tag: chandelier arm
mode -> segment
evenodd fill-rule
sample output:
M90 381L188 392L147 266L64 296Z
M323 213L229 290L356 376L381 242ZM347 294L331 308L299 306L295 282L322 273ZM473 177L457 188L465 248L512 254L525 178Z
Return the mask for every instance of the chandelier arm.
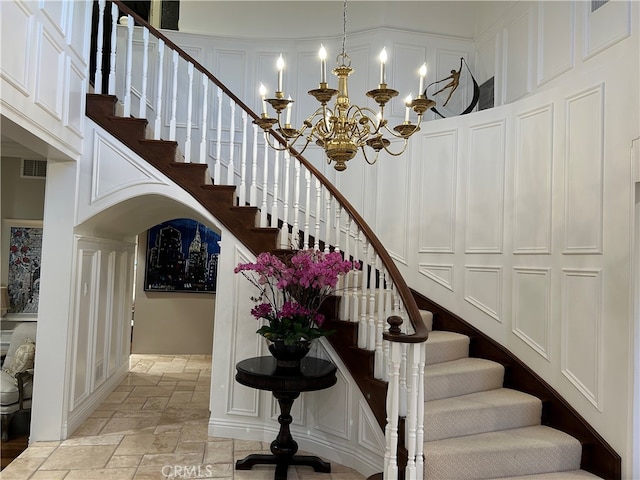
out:
M360 147L366 162L370 165L372 165L376 163L379 155L379 151L375 151L375 156L373 160L371 162L368 157L366 151L363 144L363 146ZM385 150L386 152L386 147Z
M276 135L274 131L268 130L270 131L265 132L265 139L269 146L271 148L277 151L284 151L290 148L288 144L278 135ZM278 142L274 142L270 139L272 138Z
M413 130L408 134L402 135L389 128L388 124L384 124L384 130L394 137L395 138L401 138L406 140L407 139L418 131L420 130L419 125L421 122L421 118L419 118L417 124L413 125L414 124L403 124L409 126L413 126Z
M405 152L408 145L408 138L404 138L404 143L402 148L400 151L396 152L391 151L387 145L383 147L386 153L392 156L396 157L401 155Z

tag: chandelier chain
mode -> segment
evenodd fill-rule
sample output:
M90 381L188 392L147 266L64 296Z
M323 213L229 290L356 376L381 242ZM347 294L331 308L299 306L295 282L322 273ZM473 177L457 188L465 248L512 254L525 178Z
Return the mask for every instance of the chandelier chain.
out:
M346 54L346 35L347 13L347 0L344 0L343 13L343 28L342 49L342 53L343 59Z

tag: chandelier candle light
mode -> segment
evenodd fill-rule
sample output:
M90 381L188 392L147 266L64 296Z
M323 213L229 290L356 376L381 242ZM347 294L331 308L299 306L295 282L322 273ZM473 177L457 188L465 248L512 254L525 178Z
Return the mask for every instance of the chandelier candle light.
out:
M277 89L273 98L266 98L266 88L261 83L259 91L262 101L262 116L253 122L259 125L266 133L275 126L287 144L281 145L271 141L269 135L265 135L270 147L280 151L292 148L301 138L302 146L300 153L313 141L325 150L328 164L334 163L334 168L339 171L346 170L346 162L350 160L361 150L367 163L374 164L377 160L380 151L383 150L393 156L399 156L406 150L408 138L418 131L424 112L436 105L422 93L427 69L425 63L419 70L419 95L414 99L409 95L405 100L406 109L404 122L390 129L384 115L384 108L388 101L400 93L388 87L385 76L385 65L388 59L386 49L380 53L380 82L377 88L369 91L365 94L374 100L380 108L379 112L374 112L371 108L352 105L348 93L348 77L354 71L351 67L351 58L345 53L346 33L346 2L345 0L342 51L337 57L337 66L331 72L338 77L338 89L329 88L326 76L326 50L322 44L319 51L320 63L320 80L319 87L308 92L322 105L303 122L301 128L292 128L291 123L291 109L293 101L291 97L285 98L283 90L283 72L285 65L281 54L278 59L276 65L278 73ZM391 141L384 137L385 133L404 141L401 150L395 152L390 149ZM265 103L269 103L276 113L276 118L270 117ZM417 114L416 124L410 122L411 109ZM370 159L364 146L370 147L376 154ZM333 107L327 105L334 96L336 97ZM281 115L286 108L286 117L283 125Z

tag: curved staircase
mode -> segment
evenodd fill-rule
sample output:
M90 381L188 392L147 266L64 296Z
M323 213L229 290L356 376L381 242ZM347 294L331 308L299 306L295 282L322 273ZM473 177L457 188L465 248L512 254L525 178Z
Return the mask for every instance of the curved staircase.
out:
M267 209L266 154L262 207L245 205L246 184L224 186L220 178L212 179L202 156L198 162L182 158L177 141L160 140L162 132L156 130L154 139L147 138L147 120L116 115L118 100L111 90L109 95L88 94L86 105L87 116L180 186L205 207L254 254L283 248L283 237L296 240L287 243L309 248L335 246L342 237L341 252L363 262L358 297L352 307L343 309L338 301L325 306L328 327L338 331L328 339L358 384L387 439L384 477L446 480L505 478L620 478L620 458L553 390L504 350L453 315L414 292L410 292L391 258L361 217L309 163L298 157L296 185L300 189L300 162L306 171L306 221L287 223L287 209L296 209L296 200ZM203 74L203 84L213 83L218 89L218 119L219 123L223 92L232 102L231 125L207 126L205 114L201 130L214 129L218 134L217 145L220 150L220 132L226 130L232 140L236 125L233 120L236 106L255 119L256 115L199 64L144 21L135 16L135 22L174 50L174 74L177 70L178 57ZM401 389L410 391L422 382L415 373L424 368L424 419L420 407L409 408L406 420L398 421ZM311 177L317 185L315 234L309 223ZM129 46L133 35L134 16L128 22ZM235 172L232 153L227 173L232 178ZM131 13L121 2L114 2L124 13ZM123 92L126 112L131 111L126 99L130 92ZM379 298L375 285L386 290ZM218 176L220 168L217 162L212 174ZM422 345L426 337L426 366ZM380 374L383 358L388 370ZM282 225L284 235L272 225ZM111 9L113 22L119 14ZM378 315L376 303L384 305ZM393 327L383 325L388 318Z

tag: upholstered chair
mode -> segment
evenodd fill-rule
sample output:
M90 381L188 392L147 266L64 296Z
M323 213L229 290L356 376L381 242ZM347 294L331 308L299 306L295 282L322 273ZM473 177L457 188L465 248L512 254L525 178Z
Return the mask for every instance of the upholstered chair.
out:
M9 428L12 416L17 412L30 409L32 393L36 332L37 322L24 322L17 325L14 329L7 354L2 365L1 377L0 400L1 430L2 442L8 439Z

